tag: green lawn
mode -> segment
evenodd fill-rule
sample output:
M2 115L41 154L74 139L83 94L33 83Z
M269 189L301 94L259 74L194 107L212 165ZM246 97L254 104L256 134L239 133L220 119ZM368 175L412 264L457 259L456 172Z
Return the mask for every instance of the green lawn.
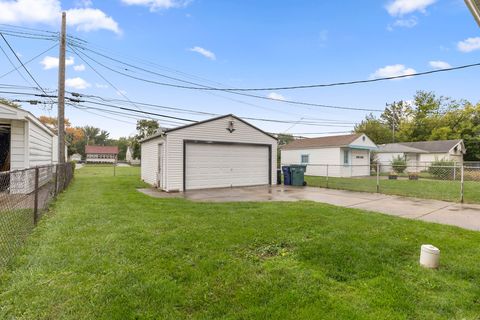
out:
M460 181L449 181L428 179L410 180L407 179L389 180L383 177L380 180L380 193L395 195L416 197L421 198L434 199L457 202L460 202L461 186ZM356 178L339 178L329 177L328 187L334 189L341 189L366 192L376 192L376 177ZM464 201L468 203L480 203L480 182L470 181L465 181ZM327 187L327 182L326 177L306 176L305 180L309 186L320 187Z
M180 199L154 199L135 191L143 185L132 173L133 168L117 168L121 172L116 178L103 168L92 167L79 169L72 184L66 192L60 195L51 212L43 218L16 259L0 276L0 319L260 319L476 319L480 317L480 268L478 263L480 254L480 233L447 226L432 224L310 202L281 203L195 203ZM419 248L422 243L432 243L442 249L441 268L435 271L418 267Z

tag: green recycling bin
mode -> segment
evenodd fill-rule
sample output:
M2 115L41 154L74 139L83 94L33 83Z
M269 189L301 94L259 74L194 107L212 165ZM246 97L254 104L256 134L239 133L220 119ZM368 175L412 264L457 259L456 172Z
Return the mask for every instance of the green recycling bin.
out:
M305 186L306 184L304 179L304 175L306 171L306 165L290 165L291 177L291 185L296 186Z

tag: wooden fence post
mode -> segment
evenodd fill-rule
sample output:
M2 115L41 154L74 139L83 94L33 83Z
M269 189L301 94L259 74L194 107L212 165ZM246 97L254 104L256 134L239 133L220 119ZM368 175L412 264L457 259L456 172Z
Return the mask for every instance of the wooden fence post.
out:
M39 169L37 166L35 169L35 181L34 200L34 225L37 225L38 219L38 205L39 187Z

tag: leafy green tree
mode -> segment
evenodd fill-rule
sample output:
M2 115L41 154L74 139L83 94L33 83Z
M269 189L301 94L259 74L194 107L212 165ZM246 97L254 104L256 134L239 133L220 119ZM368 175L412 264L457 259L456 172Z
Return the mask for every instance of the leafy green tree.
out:
M368 114L365 119L354 127L354 132L359 133L363 133L367 135L371 140L377 144L383 144L392 142L392 132L390 128L381 120L376 118L373 114Z
M94 137L94 143L97 145L102 145L102 146L110 144L109 143L109 137L110 133L104 130L100 130L98 134Z
M86 145L91 145L95 144L95 140L98 135L99 135L100 131L100 129L92 126L84 126L83 129L86 142Z
M120 137L116 142L117 147L118 145L119 150L118 159L121 160L126 160L126 154L127 150L131 143L131 139L126 137Z
M131 142L133 157L137 159L141 159L141 149L139 141L143 139L156 133L160 128L158 121L152 120L142 119L144 120L138 120L136 128L137 129L137 133L134 138Z
M144 139L145 138L156 133L159 129L160 127L158 121L154 120L148 120L144 119L142 120L138 120L137 123L136 128L137 132L136 136L138 140Z

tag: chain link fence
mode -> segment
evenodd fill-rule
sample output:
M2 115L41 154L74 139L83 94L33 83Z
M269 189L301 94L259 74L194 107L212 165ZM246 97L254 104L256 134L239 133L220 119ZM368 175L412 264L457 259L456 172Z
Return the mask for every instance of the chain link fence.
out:
M42 166L20 170L0 172L0 267L4 267L19 248L20 248L25 239L39 221L51 202L58 194L68 187L74 175L74 166L71 162L65 164Z
M95 171L98 171L96 175L109 176L139 176L139 172L140 164L136 162L134 163L129 163L125 161L119 161L115 163L81 163L76 164L80 168L86 168L91 171L92 174L95 175Z
M441 165L432 162L430 163L410 164L374 163L366 165L343 165L307 164L305 180L309 186L367 192L374 192L386 194L443 200L457 202L480 203L480 166L457 163L452 163L448 165Z

